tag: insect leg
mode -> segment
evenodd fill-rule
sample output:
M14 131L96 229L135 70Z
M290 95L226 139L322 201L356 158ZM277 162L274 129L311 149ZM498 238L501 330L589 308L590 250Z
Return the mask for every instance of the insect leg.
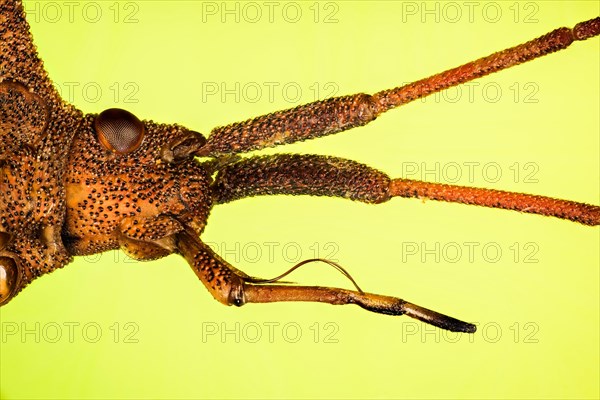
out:
M183 231L178 237L178 248L201 281L208 289L216 300L226 305L232 305L241 306L247 303L265 303L289 301L302 301L328 303L334 305L355 304L369 311L390 315L407 315L440 328L452 331L474 333L476 326L416 305L398 298L338 288L315 286L276 285L251 283L258 280L246 276L229 264L198 239L195 235Z

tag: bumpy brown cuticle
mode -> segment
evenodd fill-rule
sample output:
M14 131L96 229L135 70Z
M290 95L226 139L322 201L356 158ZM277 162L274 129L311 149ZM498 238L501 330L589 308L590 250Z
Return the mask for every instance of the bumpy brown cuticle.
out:
M156 124L151 121L144 121L145 138L137 151L113 156L95 139L92 127L95 117L87 116L74 141L69 160L69 166L66 178L67 198L67 211L64 229L65 244L72 254L89 254L125 246L128 253L138 259L151 259L157 257L157 248L171 248L168 237L178 231L170 228L178 223L193 227L199 235L204 227L212 204L209 190L210 176L192 157L177 164L161 162L162 148L188 131L177 125ZM156 231L159 226L163 228L164 239Z
M396 315L404 313L442 328L471 333L475 327L393 297L315 286L262 285L221 258L199 239L213 205L251 196L280 194L334 196L370 203L381 203L393 196L420 197L551 215L591 225L600 224L600 207L539 196L396 179L360 163L331 156L283 154L243 158L234 154L323 136L367 124L384 111L448 87L515 65L568 46L574 40L582 40L600 34L600 18L580 23L572 30L563 27L532 41L400 88L383 91L373 95L359 94L328 99L214 129L208 140L198 133L175 124L159 124L149 120L141 121L126 110L110 109L97 115L86 114L61 100L46 73L34 47L20 0L0 0L0 269L0 306L34 279L69 263L73 255L91 254L119 248L138 260L150 260L174 253L182 254L214 297L225 304L241 305L245 302L318 301L339 304L355 303L372 311ZM216 157L200 164L193 156Z
M245 152L257 149L295 142L331 134L352 128L364 125L376 118L375 106L370 95L361 94L332 98L317 102L299 106L288 110L279 111L249 120L232 124L214 129L208 139L207 155L214 155Z
M0 154L5 155L16 150L19 147L29 147L33 150L37 145L45 133L49 118L48 109L45 101L21 84L8 81L0 82L0 98L2 98L3 104L0 108L0 124L2 125L3 139L0 143Z
M223 203L249 196L285 194L300 195L332 196L345 198L370 203L379 203L388 199L388 188L390 180L386 174L360 163L340 158L327 156L287 154L281 154L272 156L252 157L226 166L218 173L212 188L217 203Z
M62 100L50 81L36 52L20 2L2 0L0 4L0 93L0 231L10 233L10 239L4 249L18 258L21 272L21 284L16 289L16 293L38 276L63 266L72 259L63 246L59 235L50 237L40 234L48 227L52 227L59 233L64 222L65 208L65 193L63 181L68 153L73 136L82 118L82 113Z
M573 29L573 34L576 40L585 40L600 34L600 17L596 17L596 18L586 21L577 24Z
M104 130L119 118L130 114L122 110L106 119L107 124L93 128L95 115L86 115L62 100L48 78L34 47L20 0L0 0L0 232L3 252L9 252L19 264L21 283L13 295L34 279L65 265L77 254L88 254L121 247L136 258L147 259L163 256L173 251L174 235L178 230L178 223L185 224L200 234L204 228L212 200L208 188L211 180L208 172L191 156L176 166L160 161L160 147L190 132L179 125L165 125L129 118L129 133L122 137L118 125L112 136ZM98 129L107 141L101 145L96 135ZM144 231L137 231L136 222Z
M231 266L217 254L212 251L209 247L202 243L196 238L183 233L178 239L178 246L182 254L191 266L193 270L198 277L204 284L216 300L226 305L232 305L231 291L240 288L243 280L237 270Z

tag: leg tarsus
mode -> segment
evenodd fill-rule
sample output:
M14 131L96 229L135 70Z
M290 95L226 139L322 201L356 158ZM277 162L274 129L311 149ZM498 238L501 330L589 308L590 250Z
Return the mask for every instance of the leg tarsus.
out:
M262 303L288 301L304 301L328 303L335 305L355 304L366 310L377 313L397 316L406 315L437 327L455 332L475 333L476 326L411 303L399 298L369 293L364 293L343 289L327 287L311 286L258 285L244 283L244 303Z

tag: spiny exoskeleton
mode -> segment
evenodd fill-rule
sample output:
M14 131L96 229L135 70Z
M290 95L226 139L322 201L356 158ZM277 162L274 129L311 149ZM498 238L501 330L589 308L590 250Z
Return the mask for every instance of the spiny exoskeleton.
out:
M574 41L584 40L600 34L600 17L580 23L573 28L560 28L534 40L407 85L369 95L359 94L328 99L214 129L208 138L182 126L142 121L126 110L109 109L99 114L85 114L62 100L50 81L33 44L22 6L19 0L0 0L0 306L7 303L35 278L68 264L73 256L91 254L119 248L138 260L156 259L175 252L183 255L199 278L219 302L240 306L248 302L307 301L358 305L370 311L394 315L405 314L450 331L475 332L475 326L396 298L363 292L355 283L356 290L277 283L284 275L270 280L251 277L227 263L199 239L212 206L251 196L280 194L333 196L377 204L396 196L424 198L506 209L557 217L589 225L600 225L600 207L541 196L392 178L381 172L357 162L329 156L284 154L243 158L237 154L326 135L367 124L386 111L424 96L568 47ZM324 260L349 276L339 265Z

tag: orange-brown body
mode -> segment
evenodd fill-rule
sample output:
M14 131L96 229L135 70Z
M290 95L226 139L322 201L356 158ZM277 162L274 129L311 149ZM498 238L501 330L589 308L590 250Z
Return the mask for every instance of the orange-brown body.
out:
M169 235L162 237L157 233L153 238L153 243L139 243L135 237L135 230L139 231L144 224L158 223L169 224L169 218L191 228L199 235L203 231L212 203L209 186L211 181L210 173L194 158L175 164L167 163L161 159L161 149L171 141L179 137L187 135L188 131L178 126L160 125L145 121L146 134L139 150L129 155L119 155L109 151L96 140L89 126L95 116L88 116L74 138L69 157L66 178L66 195L67 199L66 216L63 235L67 249L74 255L91 254L121 247L136 259L153 259L173 252L175 248ZM169 231L165 225L165 234Z
M240 306L248 302L313 301L335 304L354 304L378 313L409 316L448 330L474 333L475 326L396 298L353 290L314 286L275 285L278 278L267 280L250 277L221 258L199 239L213 205L255 195L302 194L339 197L375 204L397 197L418 197L520 211L565 219L588 225L600 225L600 207L550 197L391 178L384 173L357 162L329 156L286 154L240 158L239 153L318 137L365 125L390 109L447 88L566 48L573 43L600 35L600 18L590 19L571 28L560 28L536 39L410 84L369 95L364 93L328 99L214 129L206 140L201 134L178 125L141 121L125 110L110 109L98 114L85 114L63 100L49 80L33 44L20 0L0 0L0 306L6 304L34 279L69 263L73 256L91 254L119 248L138 260L156 259L175 252L183 256L214 297L223 304ZM328 262L347 275L336 263Z

